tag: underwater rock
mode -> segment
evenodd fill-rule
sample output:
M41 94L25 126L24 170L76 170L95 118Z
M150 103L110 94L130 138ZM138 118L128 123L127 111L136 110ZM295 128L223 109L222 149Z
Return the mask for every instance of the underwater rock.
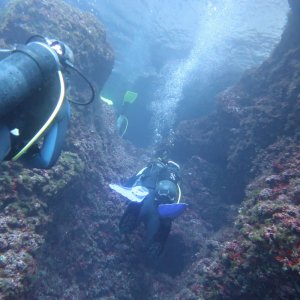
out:
M216 268L210 278L215 282L209 286L223 286L224 290L219 290L217 294L222 298L239 299L265 299L269 298L290 299L296 299L298 294L297 285L300 275L300 234L300 210L299 203L295 203L290 195L297 194L299 187L299 177L292 179L287 183L274 185L270 190L267 179L268 175L256 179L251 185L247 193L248 197L243 203L234 226L240 231L235 235L236 247L223 247L221 258L218 264L219 270L226 271L226 275L219 279ZM299 145L292 142L284 141L290 152L289 158L282 151L278 158L286 169L291 163L296 169L300 170ZM274 286L274 282L281 283ZM264 289L257 288L263 285ZM206 277L203 282L208 282ZM264 197L260 197L263 192ZM210 299L210 296L204 299Z
M207 118L181 122L176 132L175 153L185 153L202 156L210 162L224 167L224 178L228 178L226 184L228 193L233 202L240 202L244 196L244 188L257 174L253 173L252 164L258 154L282 136L298 137L300 113L299 82L300 58L299 19L295 12L289 15L288 23L280 42L269 59L258 68L247 72L236 85L218 95L217 111ZM297 1L292 2L298 7Z
M65 149L72 152L64 152L55 166L50 170L25 169L18 163L2 163L0 167L1 172L0 179L0 230L1 234L0 245L1 254L0 259L0 299L20 299L33 285L33 281L37 278L38 268L37 255L45 241L49 226L53 219L53 213L51 207L55 201L69 201L64 195L78 185L87 165L84 161L85 156L74 152L79 148L68 146L73 145L82 132L91 132L90 117L84 117L80 109L73 108L71 127L76 123L76 130L70 128ZM40 34L50 38L56 38L65 42L74 50L75 58L75 64L90 78L97 88L101 88L111 71L114 59L113 51L106 41L104 28L97 20L90 15L79 11L61 1L53 0L47 1L27 0L25 1L9 1L1 12L1 23L0 27L1 45L5 47L17 43L23 44L33 34ZM72 86L70 97L90 97L84 87L80 87L76 92L76 87ZM94 108L90 107L86 110L91 112Z
M229 178L224 181L219 179L215 186L224 185L225 190L236 204L241 203L234 222L234 231L230 230L227 237L223 235L220 251L205 264L201 256L192 264L191 269L186 272L186 284L182 290L188 286L195 296L204 299L298 299L300 274L299 229L300 209L299 205L300 161L299 124L300 116L300 82L299 74L300 68L299 1L289 1L293 10L280 42L268 60L255 70L251 70L243 76L239 83L218 96L217 112L209 118L182 122L176 131L175 151L176 155L187 152L204 158L215 167L221 169L220 178ZM222 196L220 204L228 201ZM195 273L199 274L195 280ZM175 298L181 294L177 292Z
M73 181L83 169L83 166L79 159L73 154L64 153L60 160L59 165L63 172L57 177L58 168L50 170L31 170L14 168L14 164L8 163L4 163L0 165L1 174L1 178L6 178L6 182L2 181L1 199L0 226L1 230L0 247L1 254L0 261L0 299L19 297L28 287L27 277L34 275L36 268L35 256L37 251L44 241L44 236L47 230L47 226L51 218L47 207L49 203L59 196L66 187L70 185ZM45 186L49 187L47 193L42 192ZM63 162L68 157L69 165ZM75 164L78 172L73 172Z
M279 184L279 183L283 181L282 177L279 175L272 175L268 176L265 180L265 181L270 187L274 187Z
M118 222L125 206L119 197L109 191L108 182L124 179L145 165L144 151L139 151L119 138L114 130L115 117L113 111L98 102L87 108L74 108L65 152L53 170L28 170L17 164L6 163L1 165L0 189L1 199L0 230L3 241L0 245L0 298L17 299L135 299L265 299L262 297L289 299L295 296L299 277L299 149L296 135L299 130L299 75L299 52L295 33L285 37L295 37L292 43L281 43L270 59L258 69L250 72L235 86L220 95L217 114L205 119L183 122L178 129L174 155L184 162L183 170L184 174L183 193L191 207L174 223L166 256L162 258L163 266L160 273L146 267L143 255L143 234L141 230L128 237L120 237ZM58 0L41 0L14 1L7 8L7 14L0 27L2 42L8 44L18 42L36 32L64 40L75 50L76 62L100 89L112 69L113 53L106 41L104 29L91 15L80 12ZM71 98L88 97L87 92L72 86ZM229 226L237 213L234 230ZM258 287L267 287L268 295L264 294ZM248 195L237 212L237 207L243 199L244 194ZM288 27L286 32L293 32L294 28Z

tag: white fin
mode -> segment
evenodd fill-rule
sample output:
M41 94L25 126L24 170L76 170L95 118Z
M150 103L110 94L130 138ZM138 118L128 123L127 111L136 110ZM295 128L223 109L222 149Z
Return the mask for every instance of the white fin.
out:
M147 189L144 187L138 186L131 188L124 187L116 184L109 184L110 188L117 192L128 199L129 200L133 202L142 202L143 200L149 193L148 189Z

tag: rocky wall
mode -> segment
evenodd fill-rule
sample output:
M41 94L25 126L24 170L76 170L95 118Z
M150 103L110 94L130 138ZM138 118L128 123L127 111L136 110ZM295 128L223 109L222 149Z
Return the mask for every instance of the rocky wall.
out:
M292 299L298 296L299 266L299 108L299 45L297 38L299 11L297 1L289 0L294 10L281 42L271 58L259 68L250 72L234 87L220 95L217 113L205 119L183 122L178 129L173 156L183 163L183 195L190 208L174 223L166 251L156 266L148 266L143 254L143 228L127 238L119 235L118 222L125 206L118 196L109 191L108 183L126 178L145 165L149 153L136 149L123 141L116 135L114 127L115 119L112 111L98 102L87 108L73 107L70 127L64 153L56 166L49 171L24 169L20 164L5 163L1 165L0 258L0 298L13 299L270 299ZM66 41L75 51L75 64L88 75L99 90L112 69L113 53L106 41L104 29L94 17L79 11L61 1L13 0L8 6L2 23L0 38L1 45L22 42L34 32ZM78 81L75 86L71 86L70 97L81 99L88 97L88 90ZM269 288L270 292L264 294L260 286Z
M257 174L253 168L253 162L258 153L273 143L282 136L298 137L299 119L299 37L296 33L299 29L297 2L292 1L294 10L290 15L288 24L283 34L281 41L270 58L257 69L248 71L237 84L222 93L218 97L217 112L205 119L198 119L182 122L177 131L177 139L175 145L175 152L180 158L180 153L187 153L200 156L209 161L222 167L225 171L223 177L228 179L224 184L227 190L229 202L240 202L244 196L243 191L247 182Z
M299 1L289 1L291 9L287 25L280 42L269 59L257 69L247 72L238 83L218 96L218 106L215 114L204 119L182 122L178 129L175 147L175 154L182 159L181 152L204 158L221 172L217 185L220 191L219 207L225 206L224 215L232 203L236 209L236 217L232 218L233 226L229 231L211 237L215 242L210 255L202 256L199 249L199 257L183 277L184 287L171 297L175 299L294 299L300 298L299 281L300 277L299 200L299 166L300 140L299 136L300 118L300 49L299 28L300 6ZM187 155L186 160L191 164L191 159Z
M102 144L95 136L107 123L101 119L93 120L91 132L73 129L74 143L67 146L79 153L89 170L79 186L66 195L66 202L56 202L53 208L55 220L49 229L45 246L39 254L39 272L34 287L28 294L28 298L47 299L52 298L103 299L275 299L278 295L283 299L294 299L298 294L299 239L298 232L299 205L297 193L299 173L298 168L297 107L298 68L297 43L289 42L284 38L288 32L295 32L296 16L292 14L281 42L273 55L261 67L246 74L238 84L220 95L217 113L205 119L183 122L178 129L173 156L183 162L183 193L190 206L188 211L174 223L165 254L159 262L160 268L149 268L143 257L143 229L128 237L121 237L118 231L118 221L124 207L115 196L108 193L107 184L111 178L120 178L120 174L125 177L138 168L131 156L123 153L121 143L117 140ZM114 134L111 128L103 132L102 138L108 141ZM129 151L138 157L141 153L128 145ZM106 109L100 108L108 116L112 116ZM144 158L137 163L142 167ZM121 157L122 165L117 164Z
M32 170L24 169L21 165L17 164L3 163L0 168L1 172L0 180L1 184L0 191L1 198L0 227L0 298L12 297L12 298L20 296L24 290L28 289L35 275L37 268L35 257L38 250L44 242L48 224L51 222L52 216L49 212L49 203L55 199L63 200L63 191L69 188L78 181L84 168L83 162L75 154L69 153L64 153L61 158L59 164L50 170Z
M111 177L113 172L107 172L111 168L118 168L118 164L112 163L118 151L123 151L122 146L114 152L111 151L112 141L107 137L110 135L117 139L114 133L114 117L112 111L102 112L101 104L97 99L90 107L84 108L72 107L72 117L65 148L68 152L63 153L57 164L50 170L25 169L18 163L2 163L0 167L0 201L1 205L0 220L1 225L0 248L0 299L20 299L25 292L31 289L38 278L40 263L38 253L43 249L50 224L57 218L53 209L72 199L76 201L81 195L77 191L83 192L86 187L84 183L87 177L94 178L101 185L105 176ZM52 0L48 1L28 0L30 1L10 1L1 12L0 38L2 47L8 47L16 43L23 43L34 34L38 34L64 41L73 49L75 56L75 65L89 77L96 88L96 92L100 90L111 71L114 59L113 51L106 41L105 30L98 20L88 14L79 11L61 1ZM90 97L89 90L85 87L80 85L80 81L76 78L76 85L72 84L70 77L68 97L78 100ZM105 161L108 155L111 159L94 167L95 162Z

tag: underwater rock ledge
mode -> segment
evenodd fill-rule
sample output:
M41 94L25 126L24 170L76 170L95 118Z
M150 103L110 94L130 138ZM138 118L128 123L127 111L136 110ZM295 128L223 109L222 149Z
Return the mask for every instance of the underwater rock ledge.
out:
M0 208L0 299L20 299L24 293L31 288L38 270L37 255L45 241L49 226L53 219L52 203L67 201L65 194L78 186L88 169L87 157L83 151L82 143L77 145L76 141L79 136L92 132L94 127L92 114L93 108L89 107L90 116L83 115L82 110L73 107L72 119L65 148L70 152L64 152L56 165L50 170L25 169L19 163L2 163L0 167ZM56 38L65 42L74 50L75 58L75 64L94 82L96 87L100 89L109 75L114 61L114 54L106 40L104 27L93 16L83 13L62 1L52 0L28 0L24 1L9 1L6 6L1 12L0 40L3 47L18 43L23 44L32 34L40 34L50 38ZM107 142L103 129L92 138L104 147ZM73 86L70 97L89 97L84 90L77 91ZM105 114L102 122L112 123L109 114ZM97 109L97 113L101 114L101 109Z
M280 42L268 60L255 70L247 72L238 83L218 96L218 105L216 113L204 119L182 122L178 128L175 152L178 157L183 153L202 157L221 171L219 185L225 186L219 205L232 203L238 208L232 229L228 236L216 240L216 250L212 257L200 257L184 275L185 288L180 289L172 299L226 299L230 300L245 299L300 299L300 293L300 205L299 200L300 178L300 76L300 1L290 0L291 11Z
M1 234L0 241L0 297L1 299L18 297L29 287L37 269L35 258L36 252L44 242L44 237L47 230L48 223L51 222L52 217L49 213L48 206L54 199L62 199L64 190L77 182L84 168L82 161L74 154L65 152L56 166L50 170L33 170L25 169L20 165L7 163L3 163L0 168L1 174L0 180L1 184L0 189L1 201L0 224L0 230Z

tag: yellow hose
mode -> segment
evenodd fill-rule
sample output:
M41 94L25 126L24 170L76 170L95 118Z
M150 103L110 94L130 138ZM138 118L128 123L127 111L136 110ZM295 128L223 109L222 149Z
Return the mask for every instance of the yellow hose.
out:
M65 86L63 76L60 70L59 69L58 73L61 89L59 99L57 104L54 110L47 121L46 122L35 135L21 150L21 151L12 158L12 161L15 161L23 155L45 132L49 127L57 115L63 103L65 95Z

